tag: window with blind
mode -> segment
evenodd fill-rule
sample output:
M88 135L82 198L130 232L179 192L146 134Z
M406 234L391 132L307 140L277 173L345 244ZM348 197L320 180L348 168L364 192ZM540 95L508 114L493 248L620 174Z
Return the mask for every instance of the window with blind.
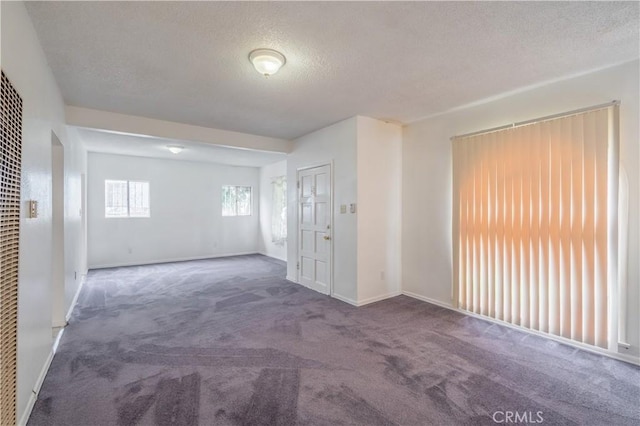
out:
M105 180L105 217L110 218L133 217L143 218L150 217L150 199L149 182L137 181L115 180Z
M454 301L462 309L524 327L604 348L613 348L617 343L617 266L618 105L609 106L489 132L453 138L453 183Z
M251 208L252 188L248 186L222 186L222 216L251 216Z

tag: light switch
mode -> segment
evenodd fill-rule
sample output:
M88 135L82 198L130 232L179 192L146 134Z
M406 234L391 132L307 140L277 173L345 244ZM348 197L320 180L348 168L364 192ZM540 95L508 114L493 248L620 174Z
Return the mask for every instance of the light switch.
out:
M35 200L29 200L28 202L27 200L28 208L28 218L37 218L38 216L38 202Z
M356 213L356 205L357 204L354 203L350 204L350 213Z
M345 214L347 211L347 206L345 204L341 204L343 205L340 205L340 212L341 214Z

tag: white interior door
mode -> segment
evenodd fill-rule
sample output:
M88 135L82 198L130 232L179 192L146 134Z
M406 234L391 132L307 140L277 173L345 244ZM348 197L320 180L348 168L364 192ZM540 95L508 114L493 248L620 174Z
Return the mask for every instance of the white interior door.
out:
M330 165L326 165L298 171L298 198L299 202L298 221L298 259L299 281L302 285L324 294L330 294L331 282L331 191L331 170Z

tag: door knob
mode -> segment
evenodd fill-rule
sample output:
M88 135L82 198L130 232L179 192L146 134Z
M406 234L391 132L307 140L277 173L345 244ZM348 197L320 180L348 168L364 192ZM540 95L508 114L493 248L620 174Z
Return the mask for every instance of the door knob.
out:
M324 240L329 240L332 238L328 235L324 235Z

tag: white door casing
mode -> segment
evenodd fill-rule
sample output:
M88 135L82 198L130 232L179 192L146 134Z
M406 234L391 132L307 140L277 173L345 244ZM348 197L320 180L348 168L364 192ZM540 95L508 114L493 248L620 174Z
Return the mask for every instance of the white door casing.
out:
M299 283L311 289L324 294L331 294L331 222L332 207L331 202L331 165L324 165L298 171L298 273Z

